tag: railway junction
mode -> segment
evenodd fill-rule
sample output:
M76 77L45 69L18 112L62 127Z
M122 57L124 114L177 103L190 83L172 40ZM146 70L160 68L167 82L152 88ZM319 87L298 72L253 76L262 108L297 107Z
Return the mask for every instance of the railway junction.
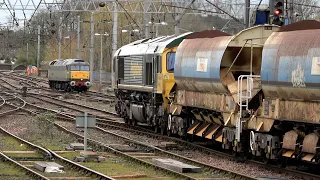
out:
M86 93L68 93L52 90L46 82L45 78L26 76L24 72L2 71L1 76L1 118L1 167L2 171L1 178L10 179L120 179L218 179L318 179L318 175L298 170L294 167L280 168L275 165L268 165L252 160L241 162L236 158L228 154L217 151L209 144L205 142L191 142L163 135L155 134L153 130L141 126L125 124L123 119L118 117L114 111L114 95L110 93L97 93L93 91ZM84 151L84 130L75 125L76 116L83 115L84 111L96 117L96 128L88 128L87 151ZM27 87L27 93L23 93L23 87ZM109 100L100 101L102 97Z
M320 8L318 0L67 0L3 0L0 4L0 13L7 14L0 18L0 180L23 180L27 179L62 180L108 179L163 180L187 179L206 180L320 180L320 97L319 92L320 58Z

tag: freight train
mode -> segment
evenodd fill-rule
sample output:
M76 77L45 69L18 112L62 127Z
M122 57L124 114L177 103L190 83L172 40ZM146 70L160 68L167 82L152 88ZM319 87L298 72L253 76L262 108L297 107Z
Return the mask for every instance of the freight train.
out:
M81 59L64 59L62 60L54 60L49 63L48 74L48 78L50 87L53 89L66 91L70 92L71 91L86 92L90 87L90 78L89 63Z
M115 74L113 81L116 98L116 112L130 124L144 123L153 127L159 133L171 135L200 137L220 144L224 150L232 151L236 155L251 155L259 158L266 163L273 161L284 168L288 159L296 160L300 162L320 164L320 145L319 141L320 133L320 36L320 22L307 20L280 27L275 25L259 25L243 30L235 35L231 35L217 30L208 30L200 32L188 33L177 36L166 36L153 39L143 39L121 47L115 54L113 59L114 63L113 70Z

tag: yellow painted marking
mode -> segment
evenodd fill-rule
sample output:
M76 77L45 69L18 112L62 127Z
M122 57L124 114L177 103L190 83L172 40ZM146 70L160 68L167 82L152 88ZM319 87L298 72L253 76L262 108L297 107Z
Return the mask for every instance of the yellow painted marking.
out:
M218 126L214 129L208 134L207 135L205 138L210 139L212 139L212 137L216 132L219 128L221 126Z
M90 73L89 71L71 71L70 76L72 77L70 78L77 79L89 79Z
M176 114L175 113L177 109L177 107L176 107L173 112L172 114Z
M231 115L232 117L233 112L232 112L227 120L224 125L226 126L229 122L231 119Z
M194 129L196 129L199 126L200 122L196 121L194 124L196 124L193 128L190 129L189 131L187 132L188 134L193 134ZM197 123L197 124L196 123Z
M210 124L207 124L203 129L199 131L196 135L202 137L204 131L208 128Z
M34 151L3 151L4 154L36 154L36 152Z
M222 135L219 136L219 137L215 139L217 141L222 143Z
M307 161L311 161L314 156L313 154L308 154L302 158L302 160Z
M290 150L282 154L282 156L287 157L289 157L290 158L293 154L295 152Z
M256 131L259 131L261 128L263 124L263 122L260 122L260 123L256 129Z

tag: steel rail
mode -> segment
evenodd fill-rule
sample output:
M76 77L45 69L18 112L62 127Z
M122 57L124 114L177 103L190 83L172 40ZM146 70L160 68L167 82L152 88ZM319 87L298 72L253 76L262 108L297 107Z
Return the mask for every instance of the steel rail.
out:
M3 98L3 96L0 97L4 99L4 104L1 104L1 106L5 104L9 105L13 105L11 106L15 107L15 109L6 111L5 112L1 112L0 115L4 115L18 110L22 108L26 105L26 101L19 97L13 94L6 92L1 92L0 94L3 93L7 95L13 96L15 100L16 99L17 99L23 102L24 103L20 106L16 106L12 104L9 103L8 100Z
M170 140L174 140L175 142L179 142L180 144L184 144L190 146L207 153L218 155L226 157L232 158L232 156L228 154L218 151L211 149L195 144L187 142L177 138L169 137L152 133L150 132L144 132L136 130L130 128L126 128L126 130L135 131L135 133L143 133L149 135L165 138L169 138ZM275 170L282 171L286 173L291 173L301 176L301 175L304 176L308 177L312 179L319 179L320 177L320 176L304 172L292 170L290 169L282 169L276 166L271 165L267 165L261 162L252 160L247 160L248 162L262 166L263 166L266 168L272 169ZM123 129L123 127L116 127L119 129ZM117 123L116 121L112 121L112 123ZM70 116L66 118L73 118ZM62 101L63 100L57 99L58 100ZM115 128L115 127L116 126L112 127ZM110 126L112 125L107 125Z
M52 156L50 152L44 148L41 147L25 140L11 133L4 129L5 128L0 127L0 131L16 139L21 142L26 144L32 147L38 151L45 156L48 160L52 159Z
M7 131L1 127L0 126L0 131L1 131L7 134L12 137L13 137L21 142L26 144L36 149L43 154L44 152L45 154L46 159L51 160L55 158L67 164L71 165L79 170L84 172L87 174L91 174L92 177L93 175L99 178L99 179L114 180L115 180L114 178L110 177L99 172L93 170L71 161L67 159L60 156L52 151L52 150L41 147L25 140Z
M134 127L135 129L131 128L123 127L123 124L118 122L118 126L116 121L110 122L104 121L106 122L97 122L97 126L100 127L108 127L114 129L122 130L127 132L129 131L138 134L144 135L149 137L160 138L164 139L168 141L172 141L185 146L190 147L194 149L199 150L204 153L212 155L216 155L225 158L234 159L234 157L235 156L212 149L203 146L188 142L178 138L170 137L158 134L155 134L154 132L143 130L144 128L138 129L140 128ZM320 175L312 174L300 171L298 171L290 169L278 168L280 167L272 165L268 164L265 164L261 162L253 160L247 160L247 162L254 164L252 165L257 165L273 170L290 174L294 174L298 176L303 178L314 179L320 179Z
M141 130L123 127L124 123L122 123L115 121L106 121L103 119L96 119L98 120L97 124L99 125L97 126L108 126L112 128L115 128L120 129L125 131L129 131L149 136L157 137L158 138L162 138L173 141L186 146L191 147L200 151L208 154L217 155L224 158L228 158L230 159L235 158L229 154L225 153L215 150L207 148L203 146L188 142L177 138L165 136L153 133L149 131L145 131L147 130L143 128L139 129ZM251 160L247 161L255 165L263 166L267 168L291 174L293 173L299 176L308 177L312 179L319 179L319 176L317 175L312 174L288 169L280 169L279 167L270 165L266 165L260 162ZM37 106L32 104L32 106L52 112L63 116L64 118L61 119L73 120L74 122L74 116L67 115L55 110L45 108ZM56 118L60 118L62 117L58 117ZM114 125L117 124L119 125ZM133 127L136 128L138 127Z
M97 126L96 128L101 131L103 131L118 137L139 145L142 146L156 150L160 152L176 158L177 159L179 159L203 166L207 168L210 168L216 171L220 171L226 173L239 177L252 180L257 180L256 178L248 176L238 173L229 171L225 169L213 166L193 160L189 158L184 157L177 154L172 153L168 151L163 150L154 146L145 145L145 144L113 133L105 131L101 128ZM121 152L121 151L116 150L109 146L103 144L97 141L90 139L87 140L90 141L94 144L97 145L102 145L103 147L108 149L123 156L133 158L137 161L137 159L140 163L140 161L145 164L154 166L154 165L150 163L136 158L134 157ZM68 133L71 133L81 138L85 138L83 136L68 130L62 126L59 125L54 122L51 122L57 127ZM75 117L65 116L64 114L60 114L67 118L67 120L71 121L75 121ZM48 109L46 109L52 112L56 112L54 110ZM167 170L169 169L165 168L163 169ZM183 178L187 178L189 177L185 177ZM163 167L158 167L161 168Z
M163 167L158 166L146 161L139 159L135 157L122 152L111 147L98 141L88 138L87 139L88 143L91 143L95 145L95 146L99 146L102 149L110 151L116 154L120 155L124 157L129 158L142 164L153 167L172 174L180 177L186 179L190 179L195 180L197 179L190 176L180 173ZM80 138L84 139L84 136L78 134L72 131L70 131L62 126L54 122L50 121L52 123L59 129L67 133L77 137ZM75 119L73 116L72 118L73 122ZM34 114L33 112L29 111L30 113ZM25 109L23 110L27 111L29 110ZM68 160L68 162L73 162ZM51 110L47 109L50 111L53 111ZM62 114L61 114L61 115L65 116ZM67 160L66 158L65 160Z
M95 176L101 180L102 179L111 180L115 180L114 178L107 176L99 172L86 167L76 163L70 160L58 155L58 154L53 151L48 149L48 150L53 156L58 158L60 160L67 164L71 165L75 167L77 167L77 169L83 171L87 174L90 174Z
M165 172L168 172L174 175L178 176L182 178L196 180L196 178L186 175L183 174L166 168L158 166L146 161L139 159L135 157L122 152L111 147L98 141L88 138L87 139L88 143L90 143L94 145L94 146L98 146L102 149L110 151L114 153L138 162L145 165L156 168ZM54 122L52 122L55 126L65 132L73 135L79 138L85 139L83 138L85 137L72 131L70 131L66 128Z
M21 169L25 170L25 171L29 173L27 174L33 174L31 175L36 176L37 179L46 180L50 180L50 179L34 171L33 170L26 167L19 163L7 156L1 151L0 152L0 158L1 158L11 163L12 164L13 164Z
M57 101L58 101L71 105L77 106L83 108L85 108L96 111L103 113L110 114L110 115L119 116L116 113L95 108L93 107L79 104L70 102L68 101L62 100L58 98L49 96L47 95L31 93L29 93L27 94L34 98L43 100L44 101L45 101L61 106L68 108L69 108L76 111L81 111L82 113L82 111L76 108L72 108L68 106L63 105L61 104L46 100L40 98L39 96L40 96L51 99ZM104 118L103 116L102 118Z
M106 130L98 126L95 128L105 133L107 133L114 136L118 138L124 139L126 141L134 143L139 145L142 146L153 149L160 152L168 155L177 159L180 159L184 161L190 162L194 164L202 166L206 168L210 168L215 170L218 171L233 175L237 177L246 179L251 180L258 180L257 178L245 175L240 173L229 171L229 170L203 163L177 154L164 150L154 146L145 144L141 142L123 136Z

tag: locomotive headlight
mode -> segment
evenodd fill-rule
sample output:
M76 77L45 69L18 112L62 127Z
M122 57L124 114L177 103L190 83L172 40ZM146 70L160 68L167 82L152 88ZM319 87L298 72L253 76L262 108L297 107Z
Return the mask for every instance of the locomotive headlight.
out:
M86 86L90 86L91 85L89 81L87 81L86 84Z
M70 84L71 86L75 86L75 81L71 81Z

